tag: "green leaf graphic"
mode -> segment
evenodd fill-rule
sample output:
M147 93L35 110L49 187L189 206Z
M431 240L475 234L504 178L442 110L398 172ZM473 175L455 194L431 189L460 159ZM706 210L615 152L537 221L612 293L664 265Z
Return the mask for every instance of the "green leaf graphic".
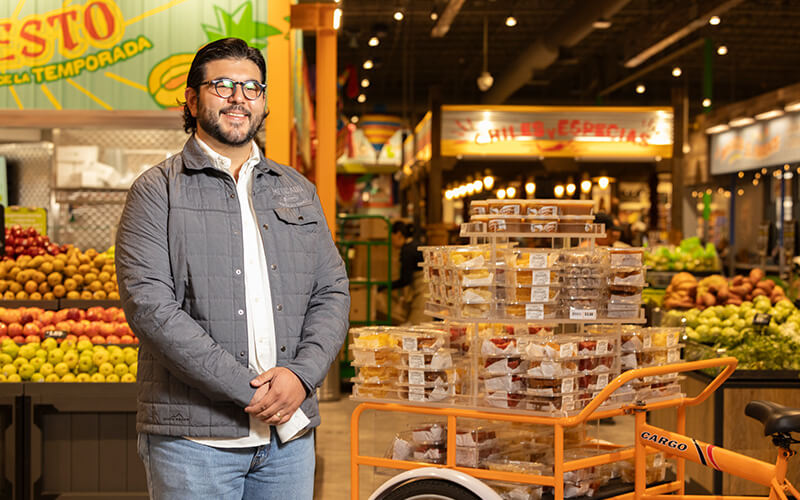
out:
M202 27L209 41L212 41L228 37L235 37L245 40L252 46L260 50L267 46L267 37L283 34L281 30L269 24L257 21L253 17L252 3L248 1L243 3L232 12L215 5L214 10L217 21L217 26L203 24Z

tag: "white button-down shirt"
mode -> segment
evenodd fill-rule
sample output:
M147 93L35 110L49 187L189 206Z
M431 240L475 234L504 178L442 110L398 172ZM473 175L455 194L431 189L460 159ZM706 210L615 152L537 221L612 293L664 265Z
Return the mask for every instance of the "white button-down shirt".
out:
M237 275L244 273L246 303L237 307L237 315L247 314L247 323L249 358L249 367L259 373L263 373L276 365L276 340L267 261L251 196L255 166L260 162L258 146L253 142L250 156L240 169L236 185L242 220L242 235L244 255L244 269L231 269ZM250 431L248 436L234 439L224 438L191 439L199 443L224 448L254 447L270 443L270 426L256 417L250 416ZM198 143L208 156L213 166L232 175L230 159L217 153L195 135Z

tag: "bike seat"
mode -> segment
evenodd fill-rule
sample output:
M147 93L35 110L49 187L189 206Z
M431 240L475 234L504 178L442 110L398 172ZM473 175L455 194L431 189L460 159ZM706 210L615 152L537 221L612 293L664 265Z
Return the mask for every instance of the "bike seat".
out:
M755 400L748 403L745 409L745 414L759 421L764 424L764 435L772 435L778 433L800 432L800 409L791 408L772 402Z

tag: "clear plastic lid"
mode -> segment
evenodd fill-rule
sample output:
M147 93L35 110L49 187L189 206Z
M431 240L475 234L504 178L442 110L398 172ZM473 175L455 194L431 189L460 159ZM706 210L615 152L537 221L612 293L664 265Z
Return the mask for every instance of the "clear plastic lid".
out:
M440 423L428 423L416 425L411 431L411 439L417 444L429 445L432 444L446 444L446 424Z
M578 344L584 337L573 335L557 335L559 336L537 338L533 339L526 348L525 359L537 360L546 359L552 360L577 358L578 354Z
M528 364L527 375L538 377L564 377L583 373L579 370L578 359L569 359L549 360L545 359L541 360L529 360Z
M372 384L382 384L390 382L394 380L399 376L400 372L395 366L381 366L379 367L356 367L356 376L351 380L354 382Z
M485 246L452 246L446 247L446 264L452 266L459 268L478 268L485 267L491 263L491 252L489 248Z
M584 216L593 215L594 202L591 200L548 200L548 202L559 207L560 213L562 215L580 215Z
M398 384L398 392L401 398L416 402L437 402L446 400L450 398L454 395L454 386L436 385L431 387L408 385L402 385Z
M393 348L362 348L351 345L349 347L352 357L352 366L380 366L394 363L399 360L399 353Z
M403 369L399 371L398 380L398 384L403 385L407 385L432 387L438 385L447 385L456 382L456 374L455 370L436 370L414 369Z
M530 376L526 376L527 390L527 395L540 396L555 396L574 392L578 390L578 376L554 377L550 378Z
M426 370L444 370L453 367L453 356L454 350L450 348L441 348L432 352L410 351L403 352L400 357L401 362L400 366L413 369Z
M350 328L350 333L355 347L372 348L391 347L393 344L392 329L381 326L369 326L367 327Z
M562 266L571 267L607 267L609 262L608 251L602 247L594 247L596 248L578 249L566 249L561 251L559 255L558 264Z
M587 276L583 276L578 273L565 273L560 276L561 285L565 287L586 288L603 288L607 286L607 279L605 274L589 272Z
M487 202L489 214L518 215L522 213L522 207L525 203L526 200L518 199L488 199Z
M560 273L556 270L537 269L537 270L510 269L506 270L507 278L505 282L507 286L520 286L524 285L537 286L545 286L560 283Z
M497 309L498 315L503 318L516 319L539 320L547 320L559 318L562 310L559 303L557 302L544 303L508 304L498 304Z
M539 249L517 248L504 251L504 260L509 268L524 269L550 269L556 266L560 250L548 249Z
M501 356L494 356L492 357L485 357L481 359L481 365L479 368L479 373L488 376L501 375L518 374L525 373L527 369L527 361L518 356L511 357Z
M496 290L497 300L509 303L523 303L546 302L552 302L559 298L560 294L560 287L557 283L543 286L531 285L518 285L514 287L498 287Z
M475 427L458 427L456 431L456 446L463 447L482 447L494 444L497 442L497 435L495 427L489 426L477 426Z
M644 248L609 248L610 264L613 267L641 267L643 264Z
M449 335L445 332L436 329L424 330L418 330L402 329L395 332L396 346L402 350L412 352L416 351L431 352L435 352L442 348L447 346L449 342Z
M640 268L635 269L630 268L628 269L612 269L610 275L609 273L608 281L610 285L646 286L644 269Z
M530 341L530 335L512 335L508 336L497 336L489 338L484 338L481 343L481 356L518 356L524 354L526 346Z
M400 397L398 387L393 383L386 382L388 383L377 384L371 383L353 383L353 396L362 398L385 399L396 399Z

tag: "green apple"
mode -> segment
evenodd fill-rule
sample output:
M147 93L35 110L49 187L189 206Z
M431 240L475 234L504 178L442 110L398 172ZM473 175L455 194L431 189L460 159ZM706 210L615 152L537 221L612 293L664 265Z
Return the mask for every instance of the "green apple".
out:
M38 372L42 374L45 377L54 373L54 365L48 362L46 362L40 366L38 370Z
M131 374L135 377L137 376L138 366L138 362L133 362L135 363L130 364L128 368L130 374Z
M67 364L67 366L71 369L75 368L78 364L79 358L78 352L74 350L71 350L64 353L63 362Z
M16 373L8 376L8 382L17 382L17 383L22 381L22 379L19 374L17 374Z
M17 373L17 368L18 367L13 364L8 364L3 366L2 371L2 372L5 376L9 376Z
M47 361L55 365L59 363L63 360L65 352L60 348L56 347L56 348L49 350Z
M41 343L41 347L46 350L50 351L58 347L58 343L56 339L54 338L45 338Z
M46 360L39 357L35 357L31 359L29 363L34 367L34 370L38 372L42 366L46 363Z
M60 377L64 377L65 375L69 373L70 369L68 365L64 362L61 362L54 365L54 373Z
M77 342L77 346L76 346L78 351L81 352L88 350L92 350L93 346L93 345L90 341L86 340L81 340Z
M61 342L60 347L64 352L66 352L72 349L76 349L76 343L74 340L68 339Z
M90 382L91 380L91 376L87 373L80 373L76 376L75 377L75 381L78 382Z
M107 352L108 350L106 346L98 344L99 345L93 345L93 346L92 350L95 352L101 351L105 351Z
M107 375L104 382L112 383L116 383L120 382L120 376L114 373Z
M94 373L90 378L91 382L98 383L106 382L105 381L105 376L102 374L98 372L99 373Z
M120 381L124 383L129 383L134 382L136 381L136 377L132 374L128 373L120 377Z
M0 374L0 383L8 381L6 375L1 373Z
M9 355L5 353L0 353L0 366L5 366L3 365L9 364L13 362L13 358Z
M127 364L123 363L119 363L115 365L114 369L114 373L120 377L130 372Z
M137 350L131 347L127 347L122 350L125 356L125 362L129 365L138 361L138 354Z
M99 367L101 364L109 362L109 354L107 350L103 349L104 350L98 350L94 352L92 359L95 365Z
M48 353L46 349L38 348L35 353L35 357L40 358L46 361Z
M104 376L105 377L109 375L114 372L114 365L108 362L104 362L99 365L98 366L98 372Z
M20 366L21 366L28 363L28 360L23 357L20 356L14 360L13 364L17 369L18 370Z
M78 361L78 368L81 373L88 373L94 365L93 366L93 361L91 356L87 355L81 355Z
M61 382L76 382L76 377L75 375L71 373L67 373L61 377Z
M121 349L117 349L115 350L109 350L109 362L115 365L125 362L125 356Z
M32 343L30 344L26 344L22 346L19 350L18 356L25 358L27 361L35 357L38 346Z
M53 373L45 377L45 382L51 383L54 382L60 382L61 380L58 374Z
M45 378L41 373L35 372L31 375L30 381L31 379L31 382L45 382Z
M30 380L32 375L36 372L34 366L29 363L26 363L18 368L18 373L23 380Z
M10 342L4 341L0 350L5 354L9 356L14 360L17 356L19 351L19 347L12 341Z

